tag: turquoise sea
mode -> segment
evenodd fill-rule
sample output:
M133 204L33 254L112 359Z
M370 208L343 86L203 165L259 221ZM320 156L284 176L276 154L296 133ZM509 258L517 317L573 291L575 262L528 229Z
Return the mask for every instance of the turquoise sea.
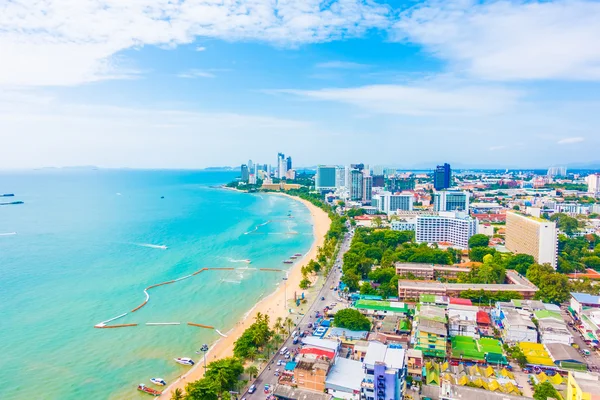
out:
M187 321L215 326L222 332L228 332L259 299L270 294L281 281L282 273L260 272L249 268L290 268L280 262L295 253L305 253L313 242L312 222L305 206L288 198L262 194L244 194L213 187L234 179L235 173L214 172L108 170L43 170L28 172L0 172L0 193L15 193L13 200L25 201L22 205L0 206L0 345L0 399L135 399L148 397L135 390L138 383L148 383L151 377L163 377L168 383L190 368L175 363L172 358L187 356L199 360L195 352L204 343L214 343L219 337L215 331L186 326ZM151 290L148 304L135 313L129 312L145 300L143 290L147 286L185 276L204 267L235 267L235 271L208 271L187 279ZM126 312L130 313L112 323L139 323L136 327L117 329L95 329L93 325ZM177 326L145 326L146 322L182 322Z

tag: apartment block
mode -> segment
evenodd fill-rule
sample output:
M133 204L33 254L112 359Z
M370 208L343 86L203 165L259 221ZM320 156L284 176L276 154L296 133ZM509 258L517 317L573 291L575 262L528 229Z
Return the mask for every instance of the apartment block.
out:
M548 263L555 269L557 264L558 240L556 223L538 218L527 216L518 212L508 211L506 219L506 231L505 242L506 248L512 252L526 254L533 256L536 262L541 264Z

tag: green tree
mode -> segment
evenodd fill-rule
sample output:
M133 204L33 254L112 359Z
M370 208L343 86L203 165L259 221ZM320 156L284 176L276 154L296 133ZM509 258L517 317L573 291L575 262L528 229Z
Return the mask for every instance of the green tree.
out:
M342 277L341 281L348 287L349 291L353 292L359 289L359 284L360 278L356 273L351 270L346 272L345 272Z
M369 331L371 326L369 319L362 315L358 310L352 309L344 309L339 311L335 314L334 321L334 326L348 329L354 331Z
M480 247L488 247L489 245L489 238L487 235L481 234L475 234L470 238L468 242L469 248Z
M556 399L561 399L560 395L550 382L546 380L546 382L539 384L535 386L534 391L533 398L536 400L545 400L549 398Z
M492 254L492 255L496 253L496 250L492 248L486 247L474 247L469 250L469 257L471 261L477 262L481 262L483 261L483 257L488 254Z
M208 364L206 369L205 378L216 382L218 388L220 393L234 389L240 375L245 371L242 363L238 358L230 357L214 361Z
M548 275L554 273L554 269L550 265L546 264L540 265L542 264L535 264L530 266L528 270L526 275L527 279L533 283L534 285L539 286L540 282Z
M182 391L180 388L176 388L173 392L171 396L171 400L184 400L184 396Z
M245 369L246 375L247 373L251 380L255 378L258 374L258 372L259 372L257 367L253 365L251 365Z
M291 330L294 326L295 325L293 320L288 317L286 317L286 319L284 321L284 325L287 329L288 333L289 336L291 334Z
M383 221L381 217L379 216L377 216L373 218L372 222L375 226L375 227L379 228L383 225Z
M550 273L552 274L545 275L538 285L539 290L536 294L536 298L548 303L560 304L568 300L570 296L569 283L567 276L557 273Z
M579 223L577 219L569 216L563 213L556 213L549 217L551 221L556 221L559 229L563 231L567 236L572 236L574 232L578 229Z
M199 380L190 383L186 385L186 393L185 400L218 400L219 396L219 388L217 382L212 379L206 377Z
M365 281L360 287L360 294L367 295L371 295L376 293L376 291L372 286L370 283Z
M507 257L506 264L506 269L511 269L515 270L521 274L525 276L529 267L535 263L533 256L525 254L518 254L511 256Z
M309 279L305 278L300 281L299 286L302 289L306 289L310 287L311 281Z

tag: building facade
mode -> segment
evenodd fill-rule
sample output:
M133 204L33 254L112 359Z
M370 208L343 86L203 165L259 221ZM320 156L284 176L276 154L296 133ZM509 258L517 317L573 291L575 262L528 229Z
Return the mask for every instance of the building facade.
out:
M600 174L596 173L595 174L591 174L586 177L586 181L588 186L588 193L591 193L595 195L600 193Z
M433 194L434 200L434 211L460 211L469 212L469 195L467 192L457 191L441 191Z
M281 179L285 178L287 171L287 162L283 153L278 153L277 168L277 178Z
M249 180L249 172L248 165L244 164L242 164L241 167L241 181L246 182Z
M512 252L532 255L536 262L541 264L548 263L555 269L557 265L558 237L555 222L540 219L526 216L517 212L509 211L506 217L506 231L505 242L506 248Z
M445 163L445 164L437 166L434 172L434 186L435 190L440 190L450 188L451 184L451 168L449 164Z
M315 179L315 189L320 192L329 191L334 191L337 187L338 181L337 170L338 170L336 166L318 165L316 170Z
M357 169L350 170L350 200L355 201L362 201L363 195L363 172Z
M439 215L418 215L416 218L415 238L418 243L450 243L453 247L461 249L468 249L468 244L469 238L477 233L477 228L478 224L476 220L468 216L466 213L440 212Z
M387 214L400 210L405 211L413 211L414 201L414 196L412 193L404 194L393 194L390 192L386 191L375 196L378 210Z
M370 205L372 198L373 176L363 176L363 191L362 202Z

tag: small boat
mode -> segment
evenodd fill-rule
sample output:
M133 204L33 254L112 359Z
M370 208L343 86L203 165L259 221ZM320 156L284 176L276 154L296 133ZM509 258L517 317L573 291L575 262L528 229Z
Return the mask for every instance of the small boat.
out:
M184 365L194 366L194 361L190 358L186 357L182 357L180 358L175 358L174 360L178 363Z
M162 393L162 392L148 387L141 383L140 383L137 388L137 390L138 390L156 397L160 396Z
M283 263L286 264L292 264L293 262L293 260L284 260Z
M303 255L300 253L296 253L295 252L294 256L298 257Z
M289 259L295 259L299 256L294 255L289 257L291 258Z
M166 381L164 379L160 378L151 378L150 381L155 384L161 386L166 386Z

